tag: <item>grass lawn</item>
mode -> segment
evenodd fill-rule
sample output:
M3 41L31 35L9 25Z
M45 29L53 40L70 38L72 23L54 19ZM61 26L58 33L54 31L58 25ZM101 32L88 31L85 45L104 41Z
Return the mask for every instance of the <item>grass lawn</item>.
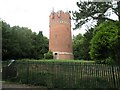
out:
M95 61L89 60L59 60L49 59L51 60L44 59L40 60L30 59L24 59L20 60L16 60L19 62L29 61L32 62L75 62L88 63L95 63Z

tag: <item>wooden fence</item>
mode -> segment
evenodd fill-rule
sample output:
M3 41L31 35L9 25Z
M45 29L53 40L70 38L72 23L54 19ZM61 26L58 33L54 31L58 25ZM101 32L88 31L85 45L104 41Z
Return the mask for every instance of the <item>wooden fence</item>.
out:
M49 88L116 88L120 89L120 68L119 66L111 65L100 64L90 63L66 62L46 62L18 62L16 64L18 75L16 79L17 82L21 82L22 83L38 85L45 86Z

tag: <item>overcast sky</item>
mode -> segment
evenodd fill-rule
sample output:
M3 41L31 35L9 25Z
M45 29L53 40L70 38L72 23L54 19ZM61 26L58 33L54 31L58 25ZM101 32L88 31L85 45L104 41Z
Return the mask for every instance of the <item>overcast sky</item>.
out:
M67 11L72 10L77 10L76 2L80 0L0 0L0 18L12 26L17 25L30 28L33 32L37 32L38 33L39 31L43 31L43 34L48 37L49 37L49 16L53 9L53 7L55 12L59 10ZM77 31L73 31L73 35L74 34L76 35L78 32L83 33L86 31L82 30L75 30ZM73 21L72 23L72 27L74 27Z
M43 31L43 35L48 37L49 39L49 16L53 9L54 7L54 11L57 12L58 10L69 11L69 10L73 11L78 10L78 7L76 6L76 2L80 0L0 0L0 18L12 26L18 25L22 27L27 27L33 31L33 32L37 32L38 33L39 31ZM79 33L84 34L85 32L85 27L82 28L78 30L74 30L74 32L71 28L72 31L72 34L77 35ZM73 20L72 22L72 28L74 27ZM114 14L112 17L115 18Z

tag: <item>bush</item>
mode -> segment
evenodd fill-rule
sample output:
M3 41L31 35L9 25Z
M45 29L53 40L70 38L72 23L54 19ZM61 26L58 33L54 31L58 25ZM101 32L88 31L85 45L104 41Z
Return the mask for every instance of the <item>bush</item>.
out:
M106 22L101 23L100 25L95 28L93 33L94 33L93 37L91 41L90 52L91 59L101 60L105 60L106 58L110 57L118 64L120 63L120 59L119 61L120 55L120 44L119 46L120 40L120 36L119 32L120 26L120 22L104 21Z
M114 64L115 64L115 61L111 58L110 57L106 59L106 64L111 64L109 65Z
M48 52L44 54L44 59L53 59L53 53L50 51L48 51Z
M96 60L95 63L100 64L107 64L111 65L115 64L115 61L110 57L107 58L103 60Z

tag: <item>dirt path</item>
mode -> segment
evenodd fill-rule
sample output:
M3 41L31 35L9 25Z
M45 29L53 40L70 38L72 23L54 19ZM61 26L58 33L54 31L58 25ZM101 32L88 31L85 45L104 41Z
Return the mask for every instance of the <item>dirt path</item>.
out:
M18 89L21 90L49 90L45 87L41 86L36 86L23 84L9 83L3 82L2 85L3 90L14 90L12 89L16 90Z

